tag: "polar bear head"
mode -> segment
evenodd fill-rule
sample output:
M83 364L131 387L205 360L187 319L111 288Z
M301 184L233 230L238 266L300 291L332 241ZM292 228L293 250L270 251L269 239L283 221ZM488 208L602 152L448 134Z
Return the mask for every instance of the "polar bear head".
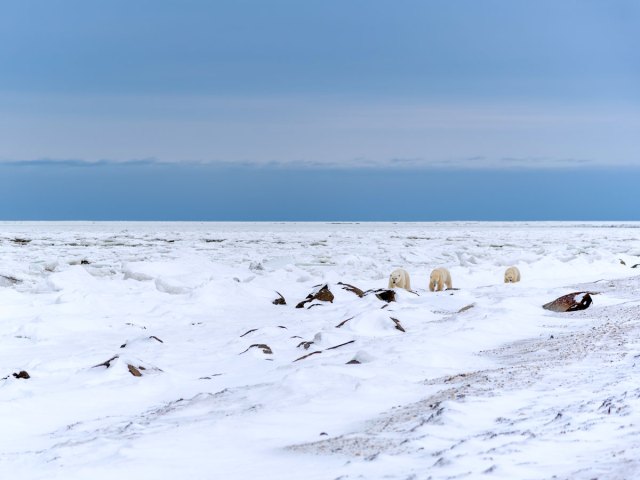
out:
M400 286L403 282L404 275L403 275L402 271L398 270L395 271L390 274L390 283L394 286Z
M515 283L520 281L520 273L517 267L510 267L506 269L504 277L504 282L507 283Z
M409 290L411 289L410 283L410 279L409 275L407 271L401 268L395 270L391 273L389 277L388 288L403 288Z

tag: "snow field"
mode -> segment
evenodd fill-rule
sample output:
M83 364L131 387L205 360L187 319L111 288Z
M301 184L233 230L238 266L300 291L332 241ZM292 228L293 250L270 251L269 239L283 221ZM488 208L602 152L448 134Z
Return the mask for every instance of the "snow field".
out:
M634 478L639 429L628 422L639 407L632 378L639 346L637 269L630 268L640 261L640 224L274 224L0 223L1 276L0 293L0 378L0 413L5 434L0 437L0 472L3 478L217 478L428 478L564 478ZM398 267L408 269L415 294L398 289L396 302L388 304L370 295L361 298L341 288L339 281L367 290L386 287L389 272ZM577 289L600 291L589 310L564 315L543 310L540 305ZM455 291L428 292L429 271L440 265L450 269ZM327 283L335 301L301 309L294 308L316 285ZM504 268L515 264L523 274L521 283L502 284ZM603 414L600 405L611 396L614 414ZM12 378L21 369L32 375L28 380ZM279 291L288 305L272 305ZM143 376L131 375L130 364Z

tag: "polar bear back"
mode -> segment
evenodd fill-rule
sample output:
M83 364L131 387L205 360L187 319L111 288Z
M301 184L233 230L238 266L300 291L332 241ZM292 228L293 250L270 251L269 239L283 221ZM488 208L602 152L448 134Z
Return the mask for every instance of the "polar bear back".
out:
M435 269L431 272L429 285L430 291L443 291L445 284L448 289L452 288L452 282L450 272L445 268L440 267Z

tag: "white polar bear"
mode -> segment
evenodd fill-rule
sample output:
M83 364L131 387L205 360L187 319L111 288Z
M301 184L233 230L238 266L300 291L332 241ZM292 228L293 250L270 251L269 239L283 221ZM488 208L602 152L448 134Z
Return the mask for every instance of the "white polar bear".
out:
M395 270L390 274L388 286L389 289L394 288L403 288L410 291L411 290L410 281L410 277L407 271L400 268Z
M521 277L520 272L518 268L514 266L511 266L506 269L504 276L504 282L507 283L512 283L519 282Z
M452 282L450 272L445 268L436 268L431 272L429 285L430 291L439 291L443 290L445 285L448 289L452 289Z

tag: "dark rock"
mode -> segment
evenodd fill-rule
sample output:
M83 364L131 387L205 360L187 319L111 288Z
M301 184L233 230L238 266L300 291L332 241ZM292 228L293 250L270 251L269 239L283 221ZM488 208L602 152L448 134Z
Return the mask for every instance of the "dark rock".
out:
M332 293L328 288L328 285L324 285L315 295L314 299L327 302L331 302L332 303L334 299L334 295Z
M336 349L349 344L355 343L355 340L352 340L341 344L330 347L329 347L325 350L331 350Z
M84 259L80 261L80 265L88 265L91 263L88 260Z
M257 328L253 328L255 329L251 329L246 332L239 337L241 338L245 336L258 330Z
M12 374L15 378L20 379L29 379L30 377L30 375L24 370L17 373L14 373Z
M391 317L390 318L395 324L395 328L400 331L402 332L406 332L406 331L402 326L399 320L395 318Z
M335 328L340 328L349 321L356 317L351 317L344 320L337 325L336 326Z
M396 295L394 290L388 289L379 289L377 290L371 290L366 292L365 294L374 293L377 298L388 303L396 301Z
M116 355L112 357L104 362L101 363L93 366L92 368L95 368L103 366L107 368L108 368L111 366L111 362L119 358L119 355Z
M313 352L298 358L293 361L296 362L307 358L313 355L320 354L323 352L321 351L315 351Z
M347 365L352 364L352 365L355 364L361 364L361 362L356 359L353 359L346 363Z
M574 292L560 297L553 301L543 305L543 308L551 311L560 312L569 312L587 309L591 305L592 301L591 295L597 294L599 292Z
M467 305L458 310L457 314L458 313L461 313L470 309L474 307L476 305L474 304L471 304Z
M128 368L129 372L134 376L139 377L143 376L139 369L134 366L130 364L128 364ZM145 369L142 367L138 367L143 370Z
M251 344L245 351L241 352L241 354L245 353L252 348L258 348L262 349L263 353L266 354L273 354L272 350L268 345L264 344Z
M11 240L14 243L24 245L29 243L33 240L22 238L15 238Z
M315 343L312 341L303 341L298 344L296 348L300 348L301 346L306 350L308 350L311 345Z
M332 303L334 299L334 295L329 289L327 283L318 289L307 296L306 299L297 304L295 308L303 308L306 304L315 300L323 301Z
M0 286L10 286L21 283L21 280L18 279L12 276L0 275Z
M276 290L276 292L278 295L280 297L275 299L271 302L275 305L286 305L286 301L284 297L278 292Z
M356 295L361 298L365 295L364 291L352 285L343 283L338 281L338 285L341 285L343 289L355 294Z

